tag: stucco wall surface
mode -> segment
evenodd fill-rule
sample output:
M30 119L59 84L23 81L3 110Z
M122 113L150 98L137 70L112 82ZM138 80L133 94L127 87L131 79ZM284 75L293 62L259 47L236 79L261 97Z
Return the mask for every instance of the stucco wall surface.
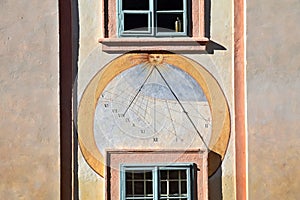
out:
M211 199L217 200L221 198L231 200L235 199L235 177L234 124L233 101L233 57L232 53L233 43L233 1L219 0L221 1L206 1L210 10L210 18L207 23L211 25L207 31L210 33L210 39L220 46L211 54L186 54L184 55L194 60L202 65L213 75L220 85L228 101L231 118L231 133L229 145L221 168L210 180L210 184L214 189L211 194ZM87 85L97 72L110 62L122 54L110 54L102 51L101 44L98 43L98 39L102 37L101 21L103 16L101 1L88 1L78 0L79 36L78 81L78 91L77 98L79 103L82 94ZM79 151L78 162L79 195L81 199L88 199L91 197L104 198L103 189L104 191L104 184L103 179L94 172L85 161Z
M27 1L1 0L0 5L0 121L0 152L1 156L0 169L0 199L7 199L11 200L18 199L41 199L48 200L59 199L59 126L58 91L58 2L49 0L42 1L36 0Z
M270 199L286 199L293 200L300 199L300 172L299 168L300 164L300 127L299 123L300 115L300 42L299 38L300 32L300 1L296 0L276 1L266 0L262 3L261 1L253 0L247 2L247 47L246 51L247 55L247 83L248 135L249 157L249 199L257 199L261 200Z

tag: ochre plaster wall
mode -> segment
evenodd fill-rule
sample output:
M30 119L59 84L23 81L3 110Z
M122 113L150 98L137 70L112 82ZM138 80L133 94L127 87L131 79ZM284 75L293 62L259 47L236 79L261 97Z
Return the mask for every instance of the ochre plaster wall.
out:
M28 199L47 200L59 199L60 178L59 173L59 137L58 80L58 1L47 0L43 1L35 0L27 1L1 0L0 5L0 114L0 152L1 156L0 169L0 198L9 200L20 199Z
M300 32L300 1L296 0L276 1L267 0L263 1L253 0L247 2L247 8L246 12L247 16L247 46L246 50L247 58L247 95L248 123L249 175L249 199L269 200L270 199L286 199L293 200L300 199L300 172L299 168L300 164L300 159L299 155L300 151L300 124L299 126L300 112L300 42L299 38Z

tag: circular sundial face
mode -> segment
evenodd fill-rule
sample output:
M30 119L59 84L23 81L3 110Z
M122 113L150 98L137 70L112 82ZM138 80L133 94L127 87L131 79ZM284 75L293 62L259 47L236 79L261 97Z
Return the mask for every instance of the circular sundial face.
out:
M212 126L211 113L208 102L201 88L198 84L192 77L182 70L170 64L163 63L162 59L158 56L150 55L148 61L135 66L124 71L118 75L108 83L101 94L96 107L94 121L94 136L97 147L103 154L106 149L116 148L121 149L156 149L161 148L166 149L199 148L206 149L210 140Z
M173 54L128 53L111 62L95 75L86 88L81 98L78 110L77 123L79 144L84 157L91 167L101 176L105 176L105 149L126 149L130 150L149 149L166 149L199 148L208 150L208 176L212 175L219 167L225 155L230 135L230 114L226 98L217 81L203 66L192 60L179 55Z

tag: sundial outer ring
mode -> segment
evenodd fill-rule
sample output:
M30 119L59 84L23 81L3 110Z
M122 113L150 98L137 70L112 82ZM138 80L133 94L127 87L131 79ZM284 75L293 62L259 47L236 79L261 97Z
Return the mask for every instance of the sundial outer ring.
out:
M105 159L98 149L94 137L94 115L99 98L106 86L113 78L127 69L137 65L148 61L149 53L128 53L117 58L108 64L95 75L87 86L81 98L78 110L78 117L77 121L78 129L78 139L81 151L88 164L90 165L92 169L102 177L105 177ZM207 99L210 106L212 117L212 129L211 138L209 146L210 151L208 161L208 176L212 175L219 167L226 153L230 135L230 116L227 101L219 85L212 75L202 66L194 61L183 56L175 54L162 54L164 63L170 64L179 68L187 73L196 80L201 87Z

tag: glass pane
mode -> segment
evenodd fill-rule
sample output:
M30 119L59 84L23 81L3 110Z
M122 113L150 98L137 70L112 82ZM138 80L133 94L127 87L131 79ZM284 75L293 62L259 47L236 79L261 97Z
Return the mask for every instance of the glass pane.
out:
M181 184L181 194L187 194L187 182L186 181L182 181Z
M157 0L157 8L159 11L164 10L183 10L183 0Z
M144 181L134 181L134 196L144 196Z
M149 10L149 0L123 0L122 3L122 9L125 10Z
M144 180L144 171L135 171L134 174L134 180Z
M157 32L179 32L183 32L183 14L181 13L160 13L158 14L157 15ZM178 27L176 31L176 26Z
M186 170L182 170L181 169L180 174L181 179L186 179Z
M127 172L125 173L126 175L126 180L132 180L132 172Z
M148 14L131 14L125 13L124 16L124 31L148 31Z
M146 170L145 174L146 172L146 179L148 180L152 180L152 171L148 171L148 173Z
M167 194L167 182L165 181L161 181L161 196L166 196Z
M133 194L132 185L132 181L126 181L126 196L132 196Z
M170 170L169 173L169 179L177 179L178 181L179 177L179 170Z
M146 195L149 196L153 196L153 185L152 181L147 181L146 184Z
M179 186L178 181L170 181L169 184L169 192L171 196L175 196L174 195L178 196L179 192Z
M167 178L167 174L168 170L164 170L160 171L160 179L162 180L166 180Z

